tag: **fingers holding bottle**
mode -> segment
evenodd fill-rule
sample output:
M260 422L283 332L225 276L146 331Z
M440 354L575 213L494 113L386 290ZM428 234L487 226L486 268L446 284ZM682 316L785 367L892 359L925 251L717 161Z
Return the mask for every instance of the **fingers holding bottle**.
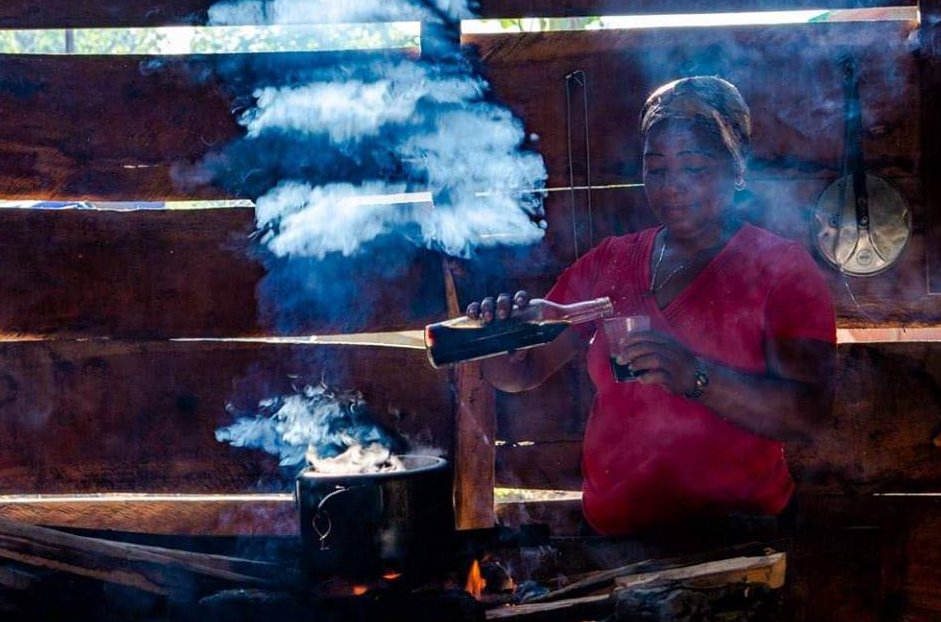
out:
M489 324L495 320L505 320L510 318L514 313L527 307L531 298L527 292L521 290L512 295L505 293L499 293L496 297L488 296L479 301L473 301L466 308L467 317L478 320L485 324Z

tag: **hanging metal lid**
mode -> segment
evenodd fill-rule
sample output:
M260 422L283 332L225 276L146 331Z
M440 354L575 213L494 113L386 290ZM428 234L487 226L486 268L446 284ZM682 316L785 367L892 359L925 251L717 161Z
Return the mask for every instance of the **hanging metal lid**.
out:
M854 276L870 276L886 270L896 262L907 244L911 234L911 211L901 194L886 180L878 176L866 173L861 143L862 127L856 63L848 58L843 61L843 79L846 115L844 151L844 175L830 184L819 196L813 215L812 223L816 247L822 256L842 273Z

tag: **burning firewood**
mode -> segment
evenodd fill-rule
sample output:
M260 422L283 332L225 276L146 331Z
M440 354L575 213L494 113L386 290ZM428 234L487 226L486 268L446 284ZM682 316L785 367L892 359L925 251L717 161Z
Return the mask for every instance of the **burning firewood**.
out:
M773 592L783 586L786 564L785 553L771 553L763 556L732 558L647 572L636 572L644 563L599 572L583 581L579 589L587 585L614 584L606 593L490 609L486 614L487 620L563 620L605 618L627 622L652 619L680 622L687 620L711 619L710 614L717 610L756 611L773 607L776 601Z

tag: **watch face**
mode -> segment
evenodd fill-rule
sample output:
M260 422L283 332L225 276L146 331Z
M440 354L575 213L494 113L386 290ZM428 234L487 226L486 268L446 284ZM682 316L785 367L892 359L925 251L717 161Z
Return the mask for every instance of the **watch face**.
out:
M700 369L695 372L695 380L696 388L701 390L705 388L709 383L709 379L708 375L705 370Z
M709 385L709 378L708 374L704 368L701 367L694 372L694 388L690 391L684 393L684 396L691 399L697 399L703 395L704 389Z

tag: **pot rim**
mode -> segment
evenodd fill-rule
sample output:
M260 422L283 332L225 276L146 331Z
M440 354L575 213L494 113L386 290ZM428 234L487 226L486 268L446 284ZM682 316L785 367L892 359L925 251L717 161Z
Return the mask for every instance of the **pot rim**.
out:
M303 481L320 481L362 479L387 479L399 477L407 477L419 473L443 469L449 463L446 459L438 456L417 454L398 454L397 458L424 461L428 463L406 469L371 473L324 473L316 471L312 466L306 467L297 474L296 479Z

